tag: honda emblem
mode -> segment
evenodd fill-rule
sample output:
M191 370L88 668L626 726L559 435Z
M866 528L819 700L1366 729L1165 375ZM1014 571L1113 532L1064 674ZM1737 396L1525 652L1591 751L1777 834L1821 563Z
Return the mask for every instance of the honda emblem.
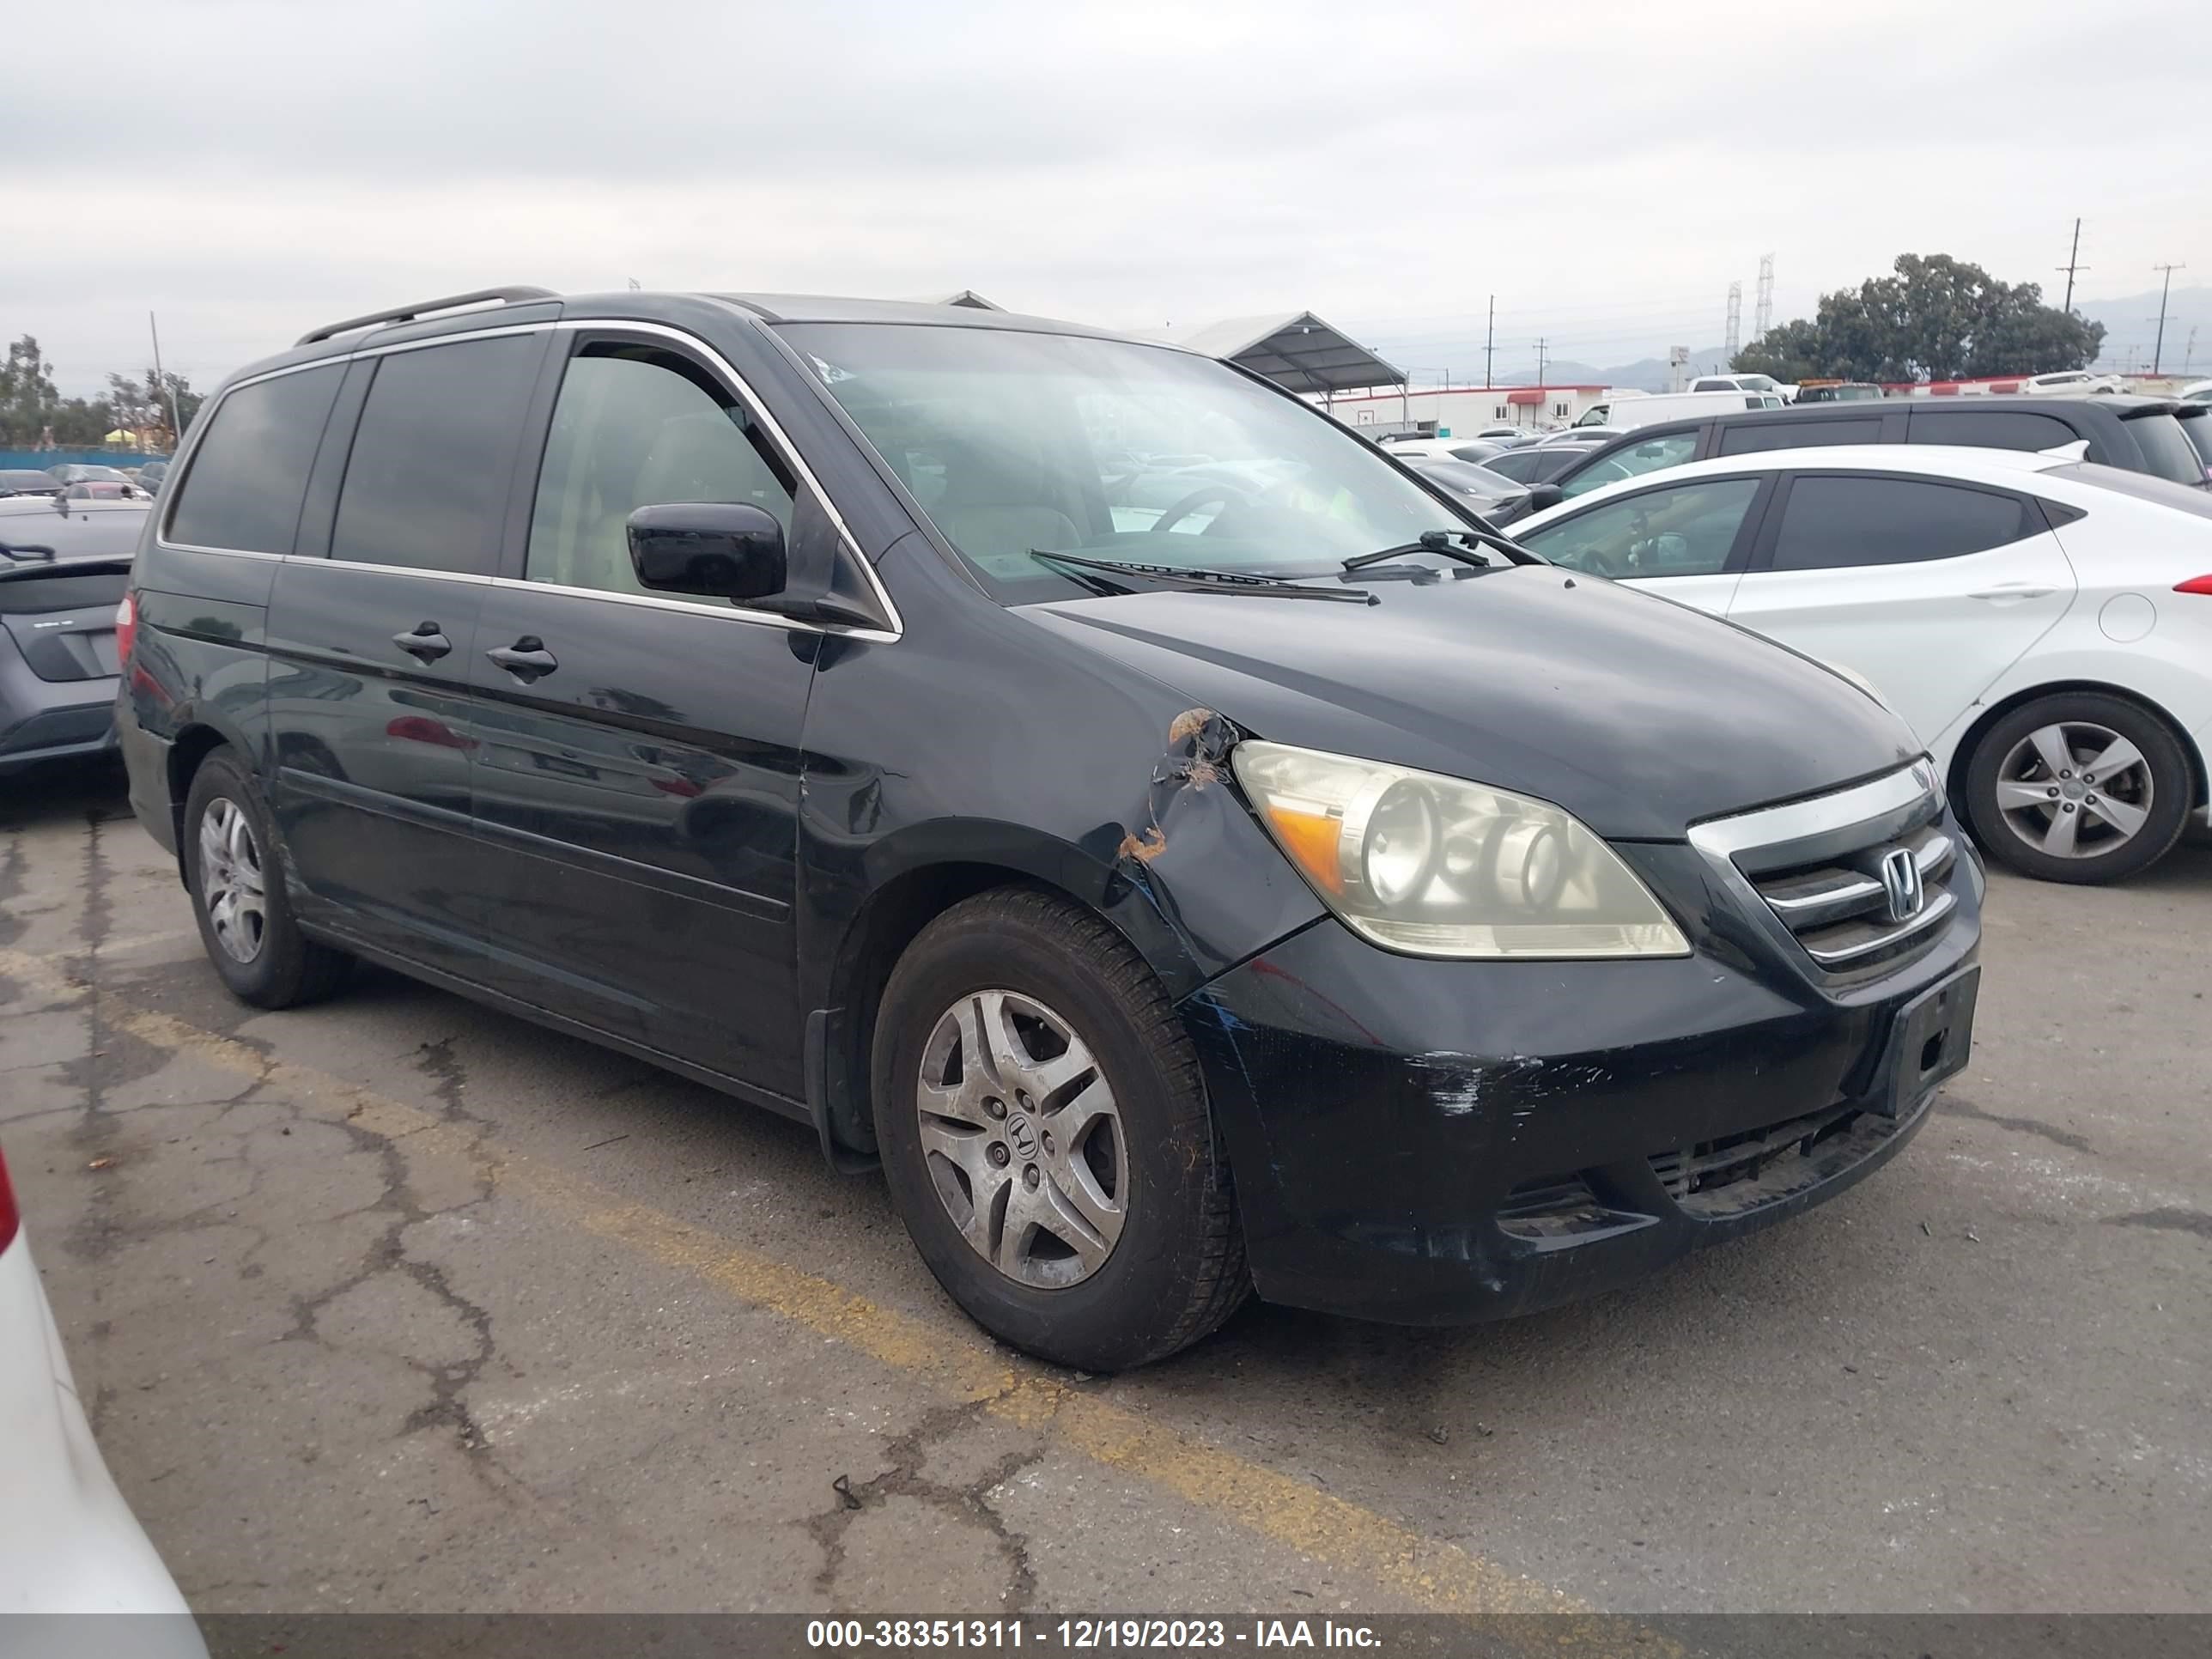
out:
M1881 876L1890 921L1900 923L1910 920L1922 910L1924 900L1921 871L1914 854L1909 849L1896 849L1887 854L1881 861Z

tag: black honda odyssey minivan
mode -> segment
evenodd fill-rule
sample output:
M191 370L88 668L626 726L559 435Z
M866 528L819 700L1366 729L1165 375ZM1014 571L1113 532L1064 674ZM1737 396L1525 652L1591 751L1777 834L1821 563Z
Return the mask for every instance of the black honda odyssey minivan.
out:
M1911 732L1865 690L1814 661L1665 600L1546 565L1331 419L1261 377L1175 348L1005 313L844 300L496 290L349 319L233 378L210 404L170 478L119 611L119 726L138 817L178 860L214 968L246 1002L276 1008L328 994L364 958L657 1063L811 1125L837 1168L881 1167L912 1239L944 1286L983 1327L1036 1354L1097 1370L1143 1364L1205 1335L1248 1296L1376 1319L1433 1323L1516 1313L1590 1293L1824 1200L1898 1152L1967 1054L1976 989L1982 873Z

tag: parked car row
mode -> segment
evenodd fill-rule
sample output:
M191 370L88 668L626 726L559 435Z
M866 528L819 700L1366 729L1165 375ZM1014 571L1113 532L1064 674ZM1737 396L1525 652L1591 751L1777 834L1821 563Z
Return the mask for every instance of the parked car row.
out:
M73 494L81 499L149 499L157 492L167 463L156 460L139 466L120 469L102 465L79 463L63 464L45 470L0 469L0 499Z
M1516 538L1564 567L1651 588L1860 675L1920 734L1977 842L1993 856L2029 875L2054 881L2108 882L2147 868L2205 816L2204 757L2212 750L2212 495L2166 479L2055 454L1954 447L1839 446L1721 455L1609 486L1516 525Z
M1511 462L1508 475L1522 482L1553 483L1567 500L1639 474L1712 457L1809 446L1874 443L1934 444L2039 451L2079 447L2081 459L2200 487L2212 476L2206 455L2212 438L2212 406L2172 400L2100 394L2091 398L1992 396L1966 400L1891 400L1878 405L1798 404L1787 410L1753 410L1707 407L1688 418L1645 424L1594 446L1566 464L1553 464L1540 478L1528 477L1529 461Z

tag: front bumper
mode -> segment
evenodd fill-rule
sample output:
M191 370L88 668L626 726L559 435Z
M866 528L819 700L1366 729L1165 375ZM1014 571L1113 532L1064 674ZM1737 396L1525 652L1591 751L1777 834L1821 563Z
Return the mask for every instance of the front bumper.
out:
M1643 846L1635 860L1678 915L1696 919L1691 957L1638 962L1437 962L1395 956L1368 945L1333 919L1321 921L1194 993L1182 1006L1234 1169L1255 1284L1265 1299L1342 1315L1424 1325L1520 1315L1632 1282L1691 1250L1759 1229L1830 1198L1893 1158L1926 1121L1932 1089L1885 1115L1899 1011L1977 963L1981 883L1972 867L1952 884L1960 902L1929 942L1905 966L1838 989L1760 929L1733 924L1690 848Z

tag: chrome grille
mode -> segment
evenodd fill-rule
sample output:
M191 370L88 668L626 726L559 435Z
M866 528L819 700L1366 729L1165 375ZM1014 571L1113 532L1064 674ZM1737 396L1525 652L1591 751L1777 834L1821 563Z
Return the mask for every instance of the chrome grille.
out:
M1691 842L1741 880L1821 972L1835 976L1896 966L1932 941L1956 905L1958 873L1971 859L1942 823L1943 801L1931 768L1924 761L1863 786L1694 827Z

